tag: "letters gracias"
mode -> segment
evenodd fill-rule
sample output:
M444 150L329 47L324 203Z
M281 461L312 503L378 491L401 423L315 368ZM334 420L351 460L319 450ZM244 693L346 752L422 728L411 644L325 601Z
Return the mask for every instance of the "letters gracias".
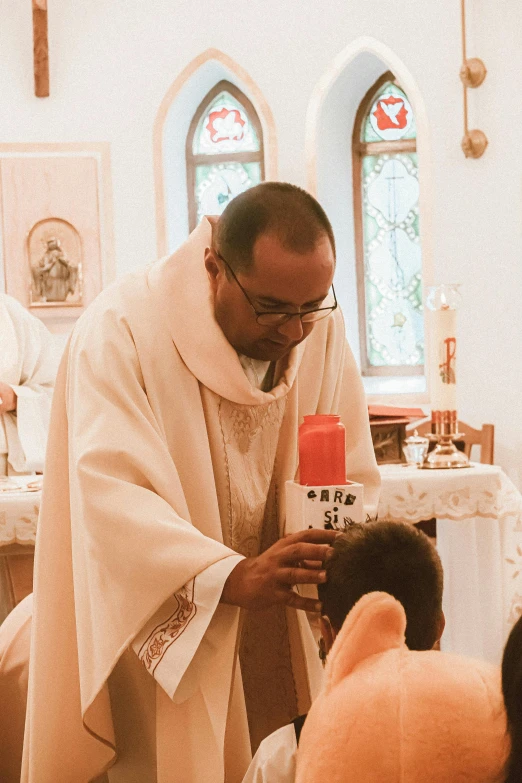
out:
M356 496L338 489L322 488L318 493L312 489L307 493L307 498L314 502L318 498L321 503L334 504L329 508L325 508L324 515L324 529L333 530L345 531L349 526L354 524L354 520L349 516L345 516L340 506L352 506L356 500Z

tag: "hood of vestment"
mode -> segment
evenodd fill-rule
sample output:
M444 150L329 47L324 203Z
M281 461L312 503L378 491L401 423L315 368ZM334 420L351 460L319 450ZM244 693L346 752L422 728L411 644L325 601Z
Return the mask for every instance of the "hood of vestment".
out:
M198 381L221 397L235 403L253 406L267 404L286 395L294 383L304 351L306 340L291 350L288 355L277 363L276 372L277 384L270 392L264 392L252 386L243 369L236 351L226 338L215 317L212 293L204 263L204 250L212 244L212 223L208 218L204 218L188 239L175 253L153 265L148 273L148 284L167 324L174 343L183 361Z

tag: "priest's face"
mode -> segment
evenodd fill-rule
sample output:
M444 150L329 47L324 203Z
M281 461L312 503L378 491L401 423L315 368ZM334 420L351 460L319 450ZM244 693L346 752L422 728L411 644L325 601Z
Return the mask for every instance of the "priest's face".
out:
M249 268L237 273L235 278L230 274L226 275L226 266L216 250L208 247L205 257L205 263L214 296L215 316L227 339L237 352L254 359L269 361L277 361L308 336L315 326L314 322L303 322L296 316L283 323L266 325L257 323L255 311L266 313L306 311L321 307L329 292L333 279L335 264L334 254L328 236L320 237L313 250L301 253L286 249L273 234L264 234L259 237L254 245L253 262Z

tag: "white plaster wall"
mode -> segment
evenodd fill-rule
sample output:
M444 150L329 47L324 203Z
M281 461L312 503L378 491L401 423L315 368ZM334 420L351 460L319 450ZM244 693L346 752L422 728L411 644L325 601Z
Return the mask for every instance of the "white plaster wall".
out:
M460 63L459 4L453 0L394 0L248 0L129 0L117 3L106 0L50 0L51 98L34 98L32 74L31 5L19 0L0 0L0 142L107 141L111 142L117 273L138 268L155 257L156 237L152 136L154 119L162 99L174 79L193 58L210 47L217 47L244 67L262 91L274 114L278 137L280 178L306 186L305 117L314 89L337 54L359 36L370 35L395 51L422 92L430 128L433 276L436 281L461 281L464 301L460 313L460 407L462 417L473 425L492 420L497 428L497 459L520 485L522 476L522 361L519 344L522 333L521 256L522 168L518 151L521 142L522 104L517 98L522 86L522 5L519 0L475 1L468 4L469 54L483 57L489 70L485 84L470 94L470 125L484 129L491 143L481 161L465 160L459 147L462 134L462 104L458 70ZM329 198L350 196L350 187L332 189ZM348 232L340 242L349 251ZM346 127L346 145L350 143L351 127ZM342 294L348 305L350 291Z
M189 220L187 200L186 152L186 141L190 124L200 104L215 85L224 80L234 84L255 104L255 97L249 93L248 87L233 71L214 59L210 59L200 65L172 99L163 124L162 141L167 244L168 252L172 252L186 240L189 232Z
M316 124L314 149L317 157L317 183L316 194L327 212L335 231L337 255L336 286L339 300L345 314L347 335L357 360L360 361L356 275L354 260L354 238L351 137L356 113L361 101L368 90L386 69L381 61L373 55L365 53L356 59L352 66L343 70L323 99L320 115L312 120Z

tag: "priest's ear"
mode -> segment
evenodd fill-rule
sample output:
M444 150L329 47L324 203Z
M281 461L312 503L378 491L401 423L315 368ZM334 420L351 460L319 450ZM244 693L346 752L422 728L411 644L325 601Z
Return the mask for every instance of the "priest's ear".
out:
M215 250L211 247L207 247L205 250L204 260L205 266L210 283L214 291L221 276L224 275L224 268Z

